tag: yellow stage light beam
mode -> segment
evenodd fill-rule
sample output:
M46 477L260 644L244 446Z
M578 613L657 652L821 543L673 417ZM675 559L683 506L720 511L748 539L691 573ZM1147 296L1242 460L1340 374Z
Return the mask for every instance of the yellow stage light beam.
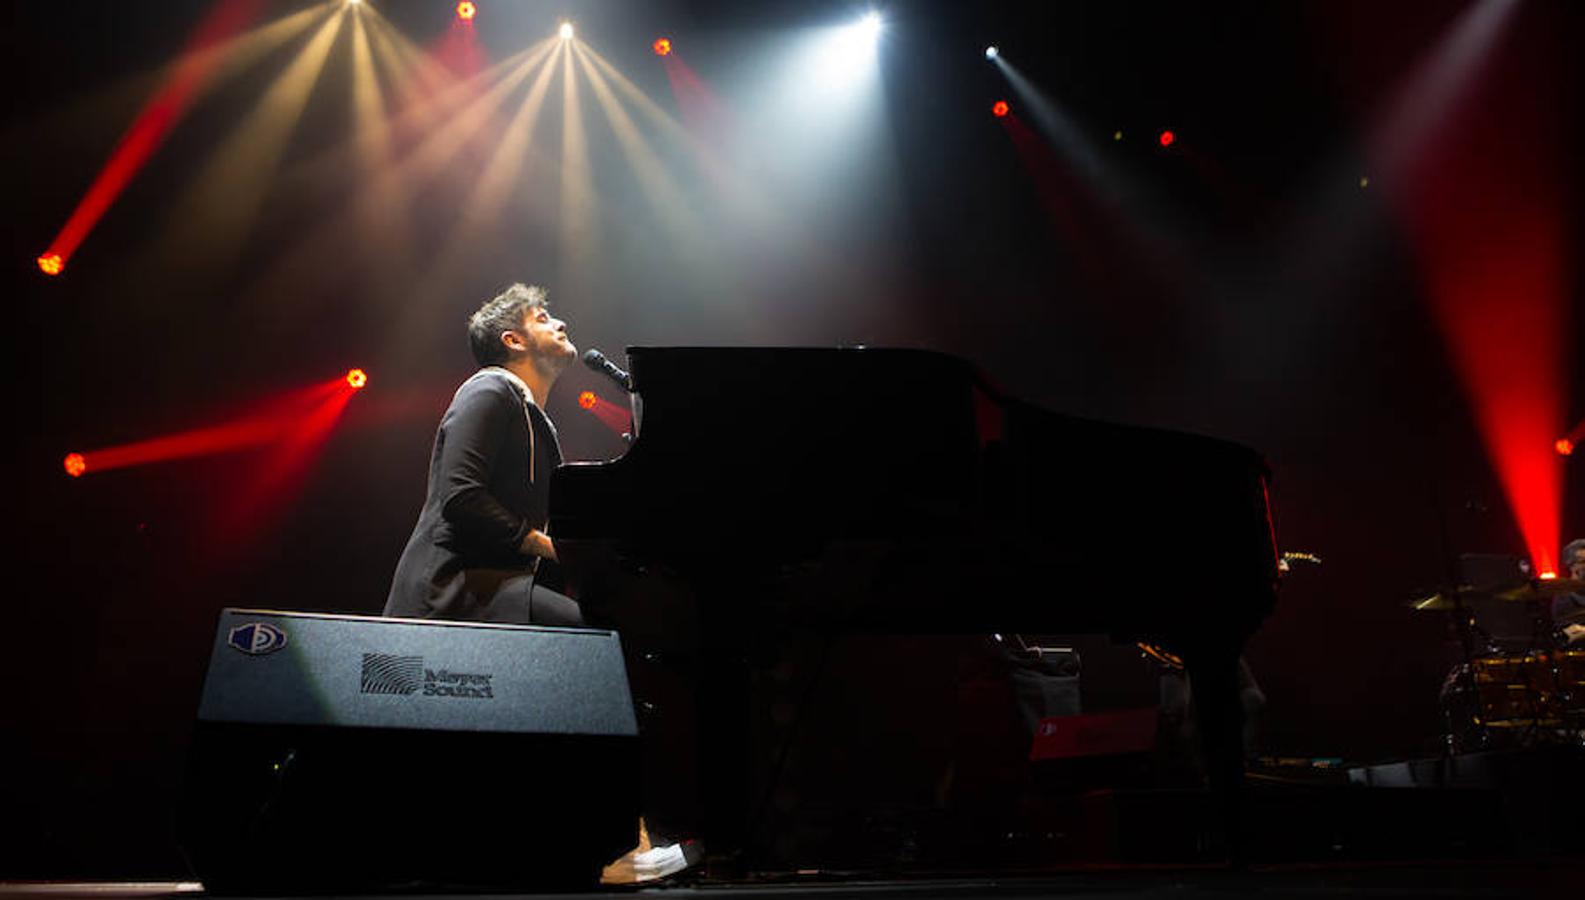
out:
M603 75L591 64L582 45L573 45L573 51L602 111L616 136L625 157L637 176L640 188L657 214L667 225L668 234L691 250L703 249L702 233L696 218L689 209L685 197L614 94Z
M70 132L91 121L91 141L98 142L102 120L120 121L129 109L141 109L44 255L39 256L39 265L47 274L58 274L66 261L118 198L128 182L142 170L150 155L156 152L191 107L264 57L306 31L325 10L304 10L218 41L203 49L183 53L154 72L129 79L85 102L67 106L68 112L48 126L36 120L25 123L30 133L17 132L0 135L7 144L34 140L32 131L54 129ZM159 266L157 253L140 255L137 267ZM208 32L220 21L211 16L199 30Z
M785 222L762 192L724 163L716 152L643 92L640 88L591 47L581 43L579 49L635 107L660 128L665 136L688 150L702 174L714 184L717 191L737 220L761 233L768 233Z
M506 130L464 206L463 215L463 232L467 234L494 221L512 194L525 164L533 152L533 138L535 126L543 109L551 80L556 71L557 57L566 53L565 45L559 45L541 67L524 100Z
M354 225L368 250L366 261L379 260L369 271L380 296L400 296L424 279L423 273L435 271L427 262L421 269L413 265L421 256L411 224L412 195L415 185L389 178L397 137L423 137L448 113L455 113L458 106L492 77L513 71L508 67L522 60L516 57L491 67L482 78L459 79L418 47L376 11L368 7L368 29L375 62L386 73L392 89L385 118L360 127L359 141L383 147L386 153L378 166L365 166L364 173L367 187L356 196L353 206L363 212Z
M377 124L374 134L360 138L371 142L377 140L392 148L389 161L373 174L363 191L391 194L380 202L399 212L406 208L407 198L419 185L420 175L432 175L447 164L464 143L467 136L487 122L493 107L532 70L533 64L551 49L551 41L543 41L436 95ZM357 163L356 148L343 145L300 165L284 176L296 191L330 190L345 180L348 167ZM346 221L332 221L314 233L322 241L335 226L346 226ZM401 152L399 138L410 133L418 142ZM452 115L450 121L440 118L445 113ZM378 35L379 27L372 27L371 34Z
M397 242L410 218L411 198L428 181L445 170L470 139L493 120L496 109L554 49L554 40L546 40L522 51L461 84L442 95L425 102L426 107L445 98L460 100L470 93L478 94L459 109L451 104L452 117L435 123L415 148L384 166L360 191L349 208L305 234L265 276L252 283L240 302L276 302L293 295L288 286L344 266L347 246L368 244L372 238L362 231L361 203L394 210L392 219L379 227L387 239ZM411 277L419 263L416 245L409 243L410 255L378 261L392 274L407 279L395 297L409 297L418 279ZM313 177L333 183L333 179L345 176L347 161L345 152L333 153L313 163ZM422 111L408 110L398 119L408 119ZM480 92L490 79L499 79Z
M667 135L684 143L697 143L695 137L669 113L650 98L643 91L593 48L581 43L579 49L587 60L597 66L611 84L643 113L663 129Z
M39 114L2 133L5 144L27 139L22 133L70 131L91 127L97 130L105 120L117 121L136 111L161 85L182 79L183 70L206 72L193 91L192 101L195 105L215 90L306 31L316 19L329 13L322 7L310 7L284 16L199 50L192 51L153 69L127 77L74 101L57 103L54 99L33 111Z
M358 168L356 176L365 183L371 182L389 166L394 152L391 129L385 126L390 113L389 99L383 91L376 62L374 21L379 15L370 7L360 5L355 9L352 48L352 66L353 136ZM359 245L365 250L360 261L366 264L374 291L381 296L389 295L413 278L407 264L413 257L414 238L403 200L395 192L364 190L354 198L356 228L366 239ZM382 52L395 56L395 47L385 47ZM391 56L387 56L386 72L392 72ZM376 259L380 264L367 265Z
M562 56L562 101L563 123L561 151L559 238L559 273L563 288L576 296L587 296L589 291L590 262L594 250L601 242L596 212L598 200L593 181L576 75L571 52Z
M643 137L600 71L590 60L588 49L581 42L572 46L581 68L629 163L633 167L641 190L663 224L662 229L674 244L676 262L688 269L690 278L697 288L696 296L704 303L713 303L718 325L730 330L727 318L734 318L745 325L751 322L750 306L739 302L745 287L732 259L716 252L715 244L706 238L705 232L682 192Z
M521 60L501 78L448 119L435 125L413 150L382 174L375 189L398 187L405 189L415 188L425 179L431 178L445 169L462 149L493 120L498 109L510 95L555 50L555 42L547 40L520 54Z
M372 7L365 7L377 57L390 73L399 108L424 107L432 113L438 113L444 108L441 104L428 102L460 83L459 79L448 69L416 45Z
M386 105L375 67L369 33L360 3L353 18L351 82L353 115L353 135L359 164L365 173L379 171L387 161L390 151L387 131L381 127L386 117Z
M463 149L494 120L496 111L514 90L540 65L551 57L557 42L546 40L530 49L528 56L502 79L450 120L437 128L417 149L402 160L377 187L412 192L423 182L440 174ZM402 307L395 334L398 345L404 345L417 328L429 325L422 315L427 309L418 304L407 304ZM435 285L441 274L438 265L417 287L421 292Z
M522 66L533 64L532 55L542 46L549 46L547 41L517 53L464 80L453 80L440 92L428 95L390 115L379 124L377 137L393 148L392 159L410 157L430 139L451 127L446 118L456 120L472 108L472 103L499 81L515 77ZM298 165L282 174L283 188L311 195L335 190L345 181L348 167L356 164L356 141L349 141ZM392 164L380 173L381 189L389 189L395 174ZM378 36L380 28L371 22L371 35ZM381 55L376 43L376 59Z
M229 40L191 55L193 59L178 61L177 65L205 65L203 57L216 57L216 66L212 78L199 88L196 96L200 99L235 77L251 68L272 52L287 45L309 31L319 18L337 15L333 8L309 7L258 27Z
M558 45L545 59L526 95L461 209L461 218L435 259L425 264L423 276L415 281L414 293L418 296L435 296L446 290L481 245L487 243L501 217L502 210L515 193L524 164L533 152L532 139L535 125L543 108L559 57L566 51Z
M344 7L320 26L267 90L253 110L221 146L174 206L169 251L188 257L199 251L206 260L227 262L262 205L286 147L346 17Z

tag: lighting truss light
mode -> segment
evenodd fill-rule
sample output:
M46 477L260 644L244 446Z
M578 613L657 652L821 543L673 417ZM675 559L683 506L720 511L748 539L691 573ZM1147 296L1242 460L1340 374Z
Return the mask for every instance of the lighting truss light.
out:
M567 41L573 39L575 32L573 24L569 21L565 21L560 24L558 33L561 40Z
M663 37L655 40L652 46L653 51L656 55L664 57L669 55L672 51L672 46L669 39Z
M1159 142L1162 147L1169 147L1175 142L1176 137L1173 131L1169 130L1165 130L1160 133Z
M999 118L1007 116L1010 111L1010 105L1005 101L998 101L993 104L992 109L993 115Z
M355 390L364 388L367 384L368 379L366 373L360 369L355 368L348 371L345 377L346 383Z
M992 45L986 47L984 53L986 60L993 60L997 58L999 54L998 46Z
M64 468L68 475L74 478L79 477L85 472L87 467L85 459L82 454L73 452L66 455L64 459Z
M477 13L477 9L474 3L467 0L463 0L456 5L456 13L459 19L466 21L471 21Z
M580 407L585 410L592 410L598 405L598 397L593 391L584 391L579 394L578 401Z
M62 271L64 267L64 261L60 254L52 253L38 257L37 263L41 271L48 275L59 275Z
M1554 446L1557 453L1563 456L1570 456L1574 452L1575 446L1573 441L1565 437L1557 440Z

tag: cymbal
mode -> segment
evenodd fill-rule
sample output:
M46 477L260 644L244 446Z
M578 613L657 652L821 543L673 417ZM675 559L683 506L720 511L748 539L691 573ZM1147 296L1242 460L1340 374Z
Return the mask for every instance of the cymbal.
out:
M1453 610L1477 600L1486 600L1493 599L1493 595L1485 591L1467 587L1460 587L1454 592L1437 592L1410 601L1405 605L1416 611L1440 611Z
M1585 580L1564 578L1534 580L1521 585L1493 592L1492 596L1501 600L1519 602L1544 599L1569 594L1578 594L1585 595Z

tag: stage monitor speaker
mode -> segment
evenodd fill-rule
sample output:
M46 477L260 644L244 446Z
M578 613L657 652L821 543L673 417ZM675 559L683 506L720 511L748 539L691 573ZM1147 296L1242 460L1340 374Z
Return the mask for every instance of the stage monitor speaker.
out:
M536 890L587 887L597 883L601 867L636 844L640 791L637 729L619 637L610 631L373 618L228 609L221 615L191 746L179 817L181 840L197 875L212 893L321 893L449 886Z

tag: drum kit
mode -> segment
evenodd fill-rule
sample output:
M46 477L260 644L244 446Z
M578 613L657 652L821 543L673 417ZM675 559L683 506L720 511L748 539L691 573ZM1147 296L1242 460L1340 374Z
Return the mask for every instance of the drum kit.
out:
M1552 599L1571 594L1585 596L1585 580L1560 578L1528 581L1499 589L1466 588L1434 594L1409 604L1414 610L1450 612L1461 639L1464 659L1448 672L1438 698L1446 725L1445 742L1452 753L1564 743L1585 744L1585 639L1579 626L1585 626L1585 608L1549 624ZM1493 603L1528 605L1534 627L1525 646L1504 648L1479 627L1473 609Z

